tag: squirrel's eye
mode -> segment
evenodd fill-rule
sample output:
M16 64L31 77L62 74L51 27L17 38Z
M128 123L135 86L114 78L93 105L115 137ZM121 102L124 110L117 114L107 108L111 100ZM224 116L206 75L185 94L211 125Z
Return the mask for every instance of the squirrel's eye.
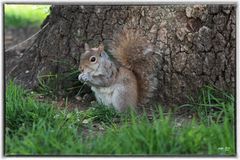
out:
M96 58L97 57L94 56L90 57L90 62L94 62L92 63L96 62Z

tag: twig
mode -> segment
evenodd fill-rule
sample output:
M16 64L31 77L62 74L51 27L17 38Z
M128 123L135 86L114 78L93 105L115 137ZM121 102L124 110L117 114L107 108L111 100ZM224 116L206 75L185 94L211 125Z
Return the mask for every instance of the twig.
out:
M79 95L79 94L82 90L86 83L87 82L84 82L77 94L76 93L75 97Z

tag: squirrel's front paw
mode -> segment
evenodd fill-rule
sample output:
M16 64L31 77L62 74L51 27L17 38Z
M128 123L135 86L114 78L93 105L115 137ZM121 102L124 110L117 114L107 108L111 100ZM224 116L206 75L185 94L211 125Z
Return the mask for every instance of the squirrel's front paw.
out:
M85 81L83 82L89 81L90 78L88 74L84 73L80 74L78 77L79 81Z

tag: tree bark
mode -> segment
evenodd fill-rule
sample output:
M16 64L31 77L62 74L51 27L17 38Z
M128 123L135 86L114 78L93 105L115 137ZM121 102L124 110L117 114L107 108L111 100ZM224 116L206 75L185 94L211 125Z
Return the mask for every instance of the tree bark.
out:
M7 77L14 78L14 80L28 88L33 88L38 86L37 76L52 73L57 74L67 72L70 67L78 68L80 55L83 51L83 45L86 41L92 46L98 45L100 41L108 44L114 34L125 26L140 30L155 47L159 63L157 73L159 83L156 97L159 103L167 105L186 103L187 96L194 95L202 85L214 85L219 88L233 92L235 88L236 68L235 58L236 52L236 5L165 5L143 6L80 6L82 5L68 6L52 6L50 14L42 26L47 25L36 38L33 44L24 51L21 57L14 51L10 51L6 52L6 69ZM67 82L63 80L58 82L59 88L63 85L70 85L75 82Z

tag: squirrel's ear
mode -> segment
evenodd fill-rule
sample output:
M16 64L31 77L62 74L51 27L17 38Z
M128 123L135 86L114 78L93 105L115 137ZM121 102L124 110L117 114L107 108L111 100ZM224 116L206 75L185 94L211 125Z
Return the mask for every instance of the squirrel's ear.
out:
M102 52L104 51L104 46L101 42L98 48L99 51Z
M89 51L90 49L88 44L86 43L85 42L84 47L85 51Z

